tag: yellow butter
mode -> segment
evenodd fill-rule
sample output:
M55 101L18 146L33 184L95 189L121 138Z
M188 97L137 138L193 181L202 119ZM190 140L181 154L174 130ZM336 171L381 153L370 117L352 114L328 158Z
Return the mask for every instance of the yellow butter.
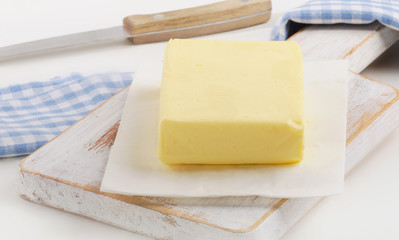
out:
M168 42L165 54L161 93L158 138L158 155L161 161L170 164L278 164L296 162L302 160L303 142L303 116L304 108L302 55L299 45L293 42L236 41L188 40L175 39Z

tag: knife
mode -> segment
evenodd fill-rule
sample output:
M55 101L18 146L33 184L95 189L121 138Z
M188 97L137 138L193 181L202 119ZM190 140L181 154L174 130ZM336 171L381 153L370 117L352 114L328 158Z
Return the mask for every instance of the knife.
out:
M52 51L99 43L121 39L128 38L135 44L140 44L164 41L174 38L187 38L228 31L263 23L269 20L271 13L271 0L228 0L197 7L159 13L144 15L136 15L128 16L123 19L123 25L109 28L55 37L12 45L0 48L0 62L8 59Z

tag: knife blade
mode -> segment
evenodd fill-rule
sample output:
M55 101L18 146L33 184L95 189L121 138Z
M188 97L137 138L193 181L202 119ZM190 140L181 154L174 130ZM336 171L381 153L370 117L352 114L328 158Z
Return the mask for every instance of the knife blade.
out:
M128 16L123 19L123 25L114 27L90 31L49 38L23 43L8 46L0 48L0 61L9 60L9 59L75 47L101 43L115 40L128 38L135 44L140 44L164 41L174 38L186 38L199 36L228 31L263 23L269 20L271 13L271 0L228 0L222 2L173 11L143 15L136 15Z

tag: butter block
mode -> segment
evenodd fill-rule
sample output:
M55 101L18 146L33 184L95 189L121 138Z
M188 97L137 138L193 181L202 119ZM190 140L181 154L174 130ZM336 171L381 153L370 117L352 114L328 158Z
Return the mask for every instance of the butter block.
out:
M238 41L190 40L174 39L166 45L160 101L158 139L158 156L161 161L168 164L281 164L302 161L304 126L303 122L304 102L302 53L298 44L293 42Z

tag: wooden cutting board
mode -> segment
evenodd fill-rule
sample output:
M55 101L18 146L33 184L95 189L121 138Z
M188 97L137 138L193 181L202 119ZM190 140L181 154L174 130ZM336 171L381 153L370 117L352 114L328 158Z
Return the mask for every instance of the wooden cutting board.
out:
M322 198L283 199L256 197L195 198L191 199L145 197L141 196L128 196L105 193L99 191L109 152L115 138L128 89L124 89L37 151L21 161L18 177L17 190L22 197L32 201L89 217L127 230L159 239L278 239L302 216ZM399 39L399 33L375 23L370 25L356 26L341 25L325 26L310 26L293 36L290 40L300 43L306 60L346 59L350 61L349 101L348 106L346 168L347 173L390 132L399 124L399 95L397 90L390 86L367 78L358 74L378 56Z

